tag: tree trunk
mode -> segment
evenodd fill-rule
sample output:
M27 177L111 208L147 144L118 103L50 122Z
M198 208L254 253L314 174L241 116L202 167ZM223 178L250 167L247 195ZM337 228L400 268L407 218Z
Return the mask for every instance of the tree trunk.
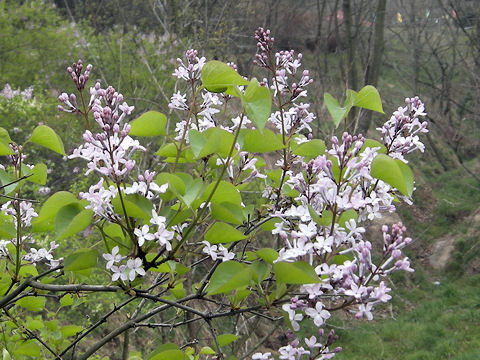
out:
M347 57L347 88L354 89L352 90L358 91L357 73L355 63L355 36L352 30L352 24L351 5L350 0L343 0L343 14L345 26L346 35ZM354 122L356 112L354 107L350 112L346 121L345 131L349 132L353 131L355 125Z
M372 61L367 66L365 78L365 85L372 85L376 87L378 85L378 81L383 60L384 48L384 28L386 8L386 0L378 0L375 22L375 31L373 51ZM372 111L366 111L360 118L357 127L357 132L365 135L367 132L370 126L372 118Z

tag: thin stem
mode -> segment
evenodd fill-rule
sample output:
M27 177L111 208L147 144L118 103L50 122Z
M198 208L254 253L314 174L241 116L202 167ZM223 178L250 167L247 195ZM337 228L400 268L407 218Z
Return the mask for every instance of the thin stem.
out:
M189 235L193 230L196 225L207 209L209 204L225 173L232 156L238 138L242 123L244 119L245 114L243 112L238 126L231 146L229 152L225 165L222 169L220 174L210 194L205 202L205 206L201 208L192 222L185 232L181 240L170 253L169 258L172 258L176 252L187 240Z

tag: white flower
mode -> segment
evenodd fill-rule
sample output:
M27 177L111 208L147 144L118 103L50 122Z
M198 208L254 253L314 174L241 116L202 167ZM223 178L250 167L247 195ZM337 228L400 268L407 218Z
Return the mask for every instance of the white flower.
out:
M212 245L207 241L202 241L202 243L206 245L202 250L202 252L207 254L214 260L216 260L218 255L217 252L217 245Z
M113 265L115 263L119 262L125 258L125 256L121 256L119 253L119 249L118 246L115 246L112 250L111 254L104 254L102 255L105 260L107 260L106 268L107 270L110 269Z
M252 355L252 360L268 360L272 359L271 354L271 352L266 352L268 353L256 353Z
M300 321L303 319L303 315L299 313L298 314L292 309L291 308L290 304L285 304L281 306L283 310L288 313L289 319L291 324L294 331L298 331L300 328L298 321Z
M330 318L331 314L326 310L323 309L323 305L319 300L316 304L315 308L308 308L304 310L305 314L312 318L314 322L314 324L318 327L322 326L326 319Z
M139 247L140 246L142 246L144 244L145 240L150 241L155 239L155 235L150 233L149 232L149 227L146 223L145 225L143 225L142 229L136 229L135 228L134 233L137 237Z
M127 267L129 271L128 273L128 277L130 281L134 280L137 274L141 275L139 276L144 276L146 273L144 269L142 267L142 260L138 257L134 259L129 259L127 262Z
M113 273L112 277L112 281L116 281L119 279L123 281L126 281L127 279L127 275L125 271L126 270L126 266L125 265L121 265L118 267L114 265L110 268Z

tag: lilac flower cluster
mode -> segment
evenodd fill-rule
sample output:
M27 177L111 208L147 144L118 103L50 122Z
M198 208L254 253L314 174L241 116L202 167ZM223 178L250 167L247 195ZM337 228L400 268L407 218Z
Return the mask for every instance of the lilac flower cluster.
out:
M7 215L11 215L17 218L17 207L20 211L20 218L22 227L27 227L31 226L32 219L38 216L33 207L31 202L27 201L11 200L5 203L1 206L1 210ZM15 220L14 225L17 226L17 222Z
M272 234L277 235L283 243L277 261L291 262L302 260L314 266L320 280L318 284L302 285L300 294L282 307L295 331L299 330L301 321L308 317L319 329L327 322L333 310L348 309L358 318L372 319L375 305L390 301L390 290L382 279L396 270L412 271L409 259L402 254L402 250L412 239L402 237L405 229L401 223L393 225L391 233L383 226L384 240L383 256L377 264L372 261L372 243L364 238L365 229L360 223L382 217L382 213L395 211L394 196L403 198L396 189L370 175L371 165L381 148L365 146L365 139L362 135L354 136L344 132L341 139L332 136L331 145L325 154L306 162L300 155L296 157L288 153L275 164L285 171L285 185L299 193L294 199L282 196L281 189L266 188L263 196L276 202L272 210L281 221L276 224ZM303 72L300 81L294 83L292 79L301 65L301 53L296 58L293 51L283 51L272 55L273 39L267 31L259 27L255 34L258 50L255 63L269 71L272 76L271 88L275 94L278 110L271 115L269 121L288 138L300 143L308 141L298 133L303 130L311 131L309 124L315 116L308 112L309 104L296 104L297 99L306 96L306 87L312 82L307 71ZM417 97L406 100L406 106L398 109L380 130L387 155L406 162L404 155L415 150L425 150L418 135L427 131L427 122L421 122L419 118L426 115L423 103ZM280 359L298 359L309 351L298 345L298 338L293 343L280 349ZM270 359L270 354L257 353L256 359ZM318 358L329 358L335 355L333 351ZM308 347L317 340L304 339Z
M113 273L112 277L112 281L120 280L124 282L128 280L134 281L137 275L144 276L146 273L142 266L142 261L140 258L130 259L127 260L126 264L113 265L119 263L127 257L119 255L119 249L116 245L112 250L111 254L103 254L104 259L107 261L106 268L107 270L111 270Z
M363 148L365 139L361 136L354 136L344 133L340 142L335 136L331 140L332 145L328 152L328 157L323 155L306 162L300 157L295 160L302 168L301 172L288 171L287 185L299 192L293 204L285 200L285 206L276 211L275 215L281 219L272 232L283 240L284 246L279 252L279 257L276 261L291 261L304 260L314 266L321 283L301 286L301 291L307 299L293 298L290 303L283 306L295 331L300 329L300 323L306 315L316 326L321 327L329 317L331 309L348 308L359 318L365 317L370 321L373 317L372 311L375 305L389 301L392 297L388 294L391 290L380 279L397 270L412 271L408 257L402 256L402 249L412 241L409 237L404 238L405 227L401 224L394 224L390 234L387 226L382 227L384 240L383 256L378 265L372 262L372 244L363 238L365 229L357 224L363 221L381 217L382 212L395 210L392 193L396 191L381 180L373 179L370 174L370 166L379 148ZM400 138L400 134L385 144L391 155L395 151L400 154L403 149L391 144ZM336 220L348 215L350 210L350 215L341 226ZM332 259L339 259L343 256L342 264L331 264ZM417 100L417 108L423 109L421 103ZM358 213L358 218L352 214L351 209ZM292 355L287 359L298 359Z
M78 62L72 64L72 67L68 67L67 70L68 74L70 75L78 90L81 91L84 89L86 83L89 79L90 74L93 68L94 67L90 64L87 65L82 75L83 66L83 62L80 60L76 61Z
M382 127L377 129L381 131L382 135L382 139L387 148L388 152L390 156L406 162L404 155L416 150L424 151L424 145L420 140L418 134L428 132L426 121L421 122L419 118L426 116L424 105L418 97L405 99L406 107L400 107L394 112L392 116Z
M51 268L58 266L62 262L63 258L55 259L53 258L53 251L60 246L53 241L50 244L50 249L48 250L45 248L36 249L31 247L30 250L27 254L23 256L23 260L33 263L35 265L40 262L44 262L48 263Z
M188 88L192 91L189 101L187 94L178 91L172 95L171 100L168 106L172 109L180 110L186 114L186 119L177 122L175 131L176 135L175 140L188 142L188 135L190 128L201 132L213 127L220 125L214 116L220 112L219 108L223 103L219 95L209 92L203 89L197 94L197 87L200 81L201 71L206 61L205 57L199 58L197 50L191 49L186 51L185 55L186 63L181 59L177 59L179 66L175 69L173 76L188 83ZM229 132L228 126L221 126Z
M231 252L221 244L216 245L212 245L207 241L202 241L202 242L205 246L202 250L202 252L210 256L212 260L222 259L222 262L228 261L234 259L235 257L235 253Z
M138 254L144 256L146 252L141 247L147 247L153 240L167 251L171 251L172 247L171 242L175 233L167 229L166 218L158 215L156 211L152 209L152 216L148 223L129 224L128 214L122 214L126 218L126 225L122 221L122 215L118 214L113 204L113 200L119 196L138 194L152 201L158 200L158 196L167 190L169 184L159 185L154 182L155 172L146 170L132 184L128 184L129 177L136 164L132 157L133 153L137 150L145 151L138 141L133 139L128 135L131 128L130 124L125 121L127 116L131 114L134 108L125 102L123 96L110 86L105 89L101 88L100 84L96 83L94 87L90 88L90 100L86 109L80 110L77 105L75 94L68 95L64 93L59 96L59 100L67 107L64 111L80 113L86 116L91 112L96 123L100 129L96 134L87 129L83 135L84 142L69 155L68 159L81 158L87 161L87 168L86 175L96 172L103 176L95 185L90 186L88 192L79 192L80 198L89 201L85 209L91 209L95 215L117 224L124 228L129 234L134 246L138 250ZM112 281L133 281L136 277L145 275L144 258L131 256L120 256L118 247L114 247L111 253L102 254L106 261L106 269L112 271ZM93 66L87 66L85 73L81 74L82 62L80 61L67 70L80 92L83 89ZM202 69L197 66L192 66L184 71L195 77L194 73ZM196 54L189 52L188 57L191 64ZM151 232L152 227L156 227L156 231ZM121 262L126 259L126 263Z
M201 75L201 71L206 61L205 57L198 58L198 50L190 49L185 52L186 63L184 63L182 59L178 58L177 60L179 67L175 69L173 75L180 79L191 82L199 81Z
M272 75L270 88L274 91L274 99L279 110L271 114L269 121L274 124L276 128L282 131L289 138L295 134L305 129L311 132L311 128L309 124L315 119L315 115L308 111L310 105L302 103L298 104L296 103L299 99L307 96L307 87L314 81L310 77L308 69L303 71L300 78L296 81L297 70L301 67L302 54L295 55L294 50L286 51L281 51L273 54L273 46L274 38L270 36L270 31L260 28L255 31L255 38L257 41L257 53L254 62L257 65L268 70ZM261 84L268 87L268 80L264 79Z
M166 218L157 214L153 209L150 221L150 225L146 224L138 228L134 228L134 233L138 246L141 247L152 241L156 241L160 246L165 248L168 252L172 250L171 242L175 233L167 229ZM106 253L102 255L107 262L106 269L112 271L112 281L120 280L124 281L128 280L133 281L137 275L144 276L146 273L143 267L143 261L139 257L128 259L127 260L126 264L119 264L128 257L120 255L118 246L115 246L110 254ZM157 231L153 233L149 230L156 225Z
M22 228L30 227L33 219L38 216L33 207L31 202L16 200L10 200L2 205L1 209L5 215L17 218L17 209L19 209L20 223ZM29 252L23 255L22 259L35 265L38 263L43 262L47 263L52 268L58 266L63 259L64 258L55 259L53 256L53 251L59 246L53 241L52 241L48 250L45 248L30 248ZM7 245L11 244L14 246L22 246L27 243L32 241L30 236L22 236L18 245L17 242L17 238L13 238L9 240L0 240L0 258L10 256ZM18 225L17 221L12 221L16 229Z
M31 100L33 96L33 92L34 88L33 85L23 90L13 90L10 84L6 83L2 91L0 92L0 96L8 100L11 100L17 96L21 96L21 97L23 101L27 101Z
M73 151L69 158L82 158L88 161L87 170L86 175L94 170L118 183L125 179L135 165L135 160L131 159L132 153L136 150L146 150L137 140L133 140L128 134L131 126L127 123L123 123L125 116L130 114L134 108L123 101L123 95L116 92L114 88L110 86L106 89L101 89L99 82L90 90L94 98L92 106L93 116L97 123L101 128L100 132L93 134L90 130L86 130L83 136L85 143L81 145Z

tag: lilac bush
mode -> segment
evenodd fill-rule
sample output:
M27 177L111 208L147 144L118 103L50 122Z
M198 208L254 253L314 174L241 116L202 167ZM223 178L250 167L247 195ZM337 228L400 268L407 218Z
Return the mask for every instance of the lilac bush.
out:
M259 28L255 34L258 49L254 61L265 77L260 81L239 76L235 65L208 60L189 49L173 73L180 89L172 95L169 108L181 117L172 133L168 132L166 116L153 110L131 120L134 110L114 88L96 83L87 90L93 66L78 61L68 70L78 94L60 94L60 110L82 118L86 127L82 141L67 158L84 160L84 175L92 179L90 187L77 195L64 190L54 193L40 206L23 198L22 188L27 181L46 185L46 165L39 163L29 165L22 149L35 143L65 156L62 142L51 127L39 125L21 146L10 138L7 129L0 129L0 152L8 160L0 171L4 195L1 217L6 229L0 232L0 262L6 270L0 281L4 352L17 358L88 359L120 335L124 335L123 358L129 357L129 329L181 329L184 338L152 348L148 359L235 359L246 355L252 359L329 359L342 350L329 324L335 311L344 310L356 318L373 319L375 309L392 298L387 279L393 271L413 271L402 249L411 242L402 223L382 227L383 249L374 250L373 242L365 236L369 223L394 210L396 201L410 202L415 183L406 156L414 150L425 150L419 136L427 130L424 105L418 97L409 98L380 129L379 141L347 133L324 141L312 138L313 115L306 95L312 80L307 69L302 71L302 55L291 51L274 52L274 40L269 31ZM92 304L100 293L116 293L121 302L90 323L60 323L48 309L73 306L73 295ZM263 354L248 339L255 336L248 319L260 318L274 326L283 317L289 322L288 342ZM357 92L349 90L346 109L326 95L327 107L338 127L352 106L383 112L377 89L367 86ZM160 147L152 159L143 143L142 137L160 137ZM125 316L122 324L113 328L109 323L113 315ZM306 339L294 334L311 328L319 328ZM92 335L101 327L106 335L98 340ZM67 240L76 238L83 233L75 248ZM104 268L101 279L91 273ZM42 311L44 317L29 315ZM53 237L49 247L42 244Z

